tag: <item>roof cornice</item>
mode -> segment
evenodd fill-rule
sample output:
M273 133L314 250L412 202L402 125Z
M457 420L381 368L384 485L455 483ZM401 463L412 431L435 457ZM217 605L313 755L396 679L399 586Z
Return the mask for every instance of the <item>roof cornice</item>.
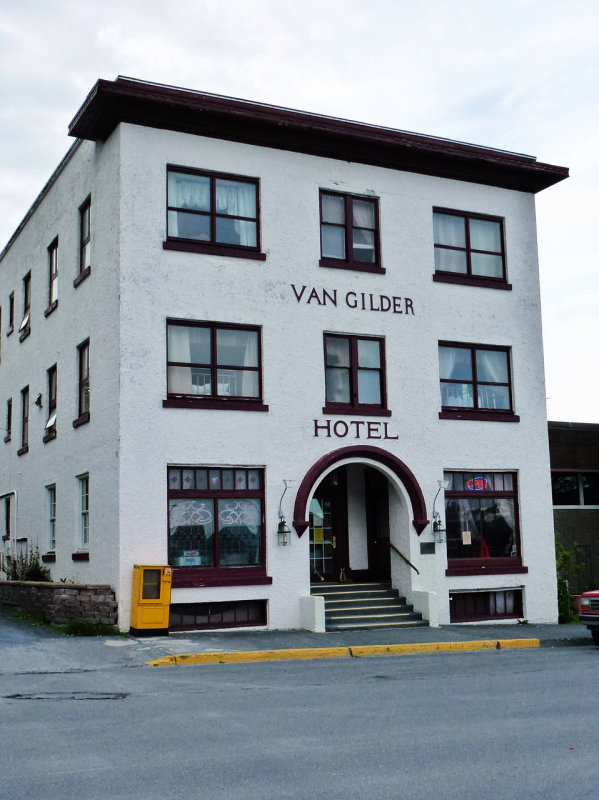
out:
M406 171L530 192L538 192L568 177L568 168L538 162L534 157L475 145L227 97L120 77L114 81L98 80L69 126L70 136L104 142L119 123L123 122L257 145Z

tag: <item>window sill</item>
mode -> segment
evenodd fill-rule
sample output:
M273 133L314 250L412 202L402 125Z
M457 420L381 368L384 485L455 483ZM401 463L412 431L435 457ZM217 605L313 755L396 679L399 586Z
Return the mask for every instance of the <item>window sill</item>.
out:
M4 437L4 441L5 443L9 443L11 440L11 434L9 434Z
M163 244L163 249L168 250L209 254L265 261L267 255L255 248L247 248L242 246L228 245L223 245L193 240L177 239L167 239Z
M489 563L486 565L479 565L449 566L444 573L449 577L465 576L490 574L490 575L513 574L524 574L528 573L528 567L519 564L509 565L502 564L496 565Z
M14 325L10 325L6 332L6 336L9 337L14 331Z
M239 567L215 568L179 567L173 567L172 588L193 588L260 585L272 585L272 578L267 575L263 567Z
M390 417L393 413L389 410L381 407L373 408L368 406L364 407L357 406L348 406L331 404L323 406L322 410L324 414L328 415L347 416L365 416Z
M56 555L54 551L51 551L41 555L41 561L44 563L55 563L56 561Z
M72 560L75 562L87 562L91 559L88 551L78 551L73 553L72 554Z
M511 291L512 285L501 279L497 279L481 277L471 277L467 275L442 273L433 273L433 281L437 282L486 288Z
M17 451L17 456L21 456L29 452L29 448L28 445L25 445L18 450Z
M75 429L87 423L89 423L90 419L90 412L88 411L80 415L78 418L74 420L72 424Z
M91 266L87 266L73 281L73 287L76 288L91 274Z
M58 306L58 300L55 300L52 304L48 306L48 307L44 312L44 316L47 318Z
M42 440L44 444L56 439L57 435L57 433L56 429L51 429L44 435Z
M341 259L324 258L324 257L319 260L319 266L331 268L380 274L386 274L386 270L379 265L366 262L361 262L345 261Z
M439 419L465 420L476 421L482 421L503 422L516 423L520 421L520 417L512 412L475 411L463 410L447 410L439 412Z
M31 330L29 326L27 326L22 332L19 337L19 341L20 343L24 341L30 335L31 331Z
M212 399L181 398L169 398L162 401L163 408L181 408L229 410L268 412L270 407L258 401Z

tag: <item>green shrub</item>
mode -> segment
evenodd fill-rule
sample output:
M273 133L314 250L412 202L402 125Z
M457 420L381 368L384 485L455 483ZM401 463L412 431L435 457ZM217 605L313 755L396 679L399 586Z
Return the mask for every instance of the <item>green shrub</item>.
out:
M2 559L1 569L7 575L6 579L12 581L28 581L47 582L51 581L51 576L50 569L42 564L40 558L38 547L34 547L14 556L9 554Z
M73 620L61 629L66 635L75 636L115 636L122 635L116 625L111 625L89 621L81 620Z

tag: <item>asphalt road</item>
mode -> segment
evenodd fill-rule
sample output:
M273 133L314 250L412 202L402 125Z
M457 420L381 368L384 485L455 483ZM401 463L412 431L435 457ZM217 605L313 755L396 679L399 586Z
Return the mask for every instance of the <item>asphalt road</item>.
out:
M189 798L246 800L345 798L421 800L507 800L537 798L545 800L583 800L597 797L599 698L594 688L599 668L599 647L571 647L516 651L498 651L323 661L152 668L122 665L78 670L4 674L0 676L0 798L4 800L140 798Z

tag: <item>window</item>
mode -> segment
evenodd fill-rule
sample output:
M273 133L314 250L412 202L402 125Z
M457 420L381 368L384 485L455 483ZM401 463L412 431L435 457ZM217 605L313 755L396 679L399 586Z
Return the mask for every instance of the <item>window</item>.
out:
M12 429L12 398L7 399L6 418L6 434L4 438L5 443L11 441Z
M261 583L270 582L265 573L264 483L262 470L257 468L232 468L180 467L168 468L169 524L169 563L183 573L175 581L175 585L203 585L207 583Z
M56 544L56 485L51 485L46 487L47 528L47 551L54 551Z
M522 566L518 522L516 473L507 472L450 472L443 474L449 486L445 491L445 513L448 567L447 575L468 574L489 574L521 572L528 571Z
M28 452L29 412L29 386L26 387L21 390L21 447L17 452L18 456Z
M499 619L517 619L523 617L522 588L515 589L464 591L451 591L449 597L450 603L450 622L460 622Z
M265 626L267 622L267 600L242 600L234 601L203 603L170 604L169 630L201 630L234 627Z
M386 410L384 340L376 338L333 334L325 334L324 339L325 369L325 413L357 413L369 415L389 416L390 412Z
M552 484L553 505L557 507L580 507L587 506L599 508L599 471L576 472L568 471L553 471L551 476Z
M30 320L31 298L31 271L23 279L23 318L19 327L19 341L22 342L30 333Z
M48 248L48 268L49 270L48 307L44 313L46 317L57 307L58 303L58 236Z
M505 421L518 421L518 417L513 414L509 349L489 346L477 346L442 342L439 346L439 357L441 400L442 407L441 418L466 418Z
M84 550L89 547L89 475L85 474L77 477L79 493L79 547Z
M450 282L468 283L485 286L499 284L498 288L512 288L506 281L503 223L502 219L498 218L436 208L433 212L433 222L435 265L435 279Z
M76 286L90 273L91 269L91 198L89 196L79 209L80 219L79 263L79 273L73 284Z
M378 200L370 198L320 191L321 255L320 266L325 266L376 272L385 272L380 266L378 208Z
M167 321L167 400L163 405L193 405L211 408L228 408L258 410L269 410L261 404L262 390L260 329L216 323L196 323Z
M90 421L90 376L89 353L89 339L78 346L78 417L73 423L74 428Z
M169 167L167 171L167 241L164 246L168 249L188 249L205 252L265 259L265 254L259 253L260 243L258 186L258 180L223 174Z
M7 336L11 334L14 330L14 292L9 293L9 316L7 332Z
M56 411L57 405L57 366L55 363L47 372L47 386L48 408L48 417L45 426L45 434L43 439L44 443L56 438L56 425L57 415Z
M10 540L11 534L11 497L7 495L4 499L4 533L2 537L3 542Z

